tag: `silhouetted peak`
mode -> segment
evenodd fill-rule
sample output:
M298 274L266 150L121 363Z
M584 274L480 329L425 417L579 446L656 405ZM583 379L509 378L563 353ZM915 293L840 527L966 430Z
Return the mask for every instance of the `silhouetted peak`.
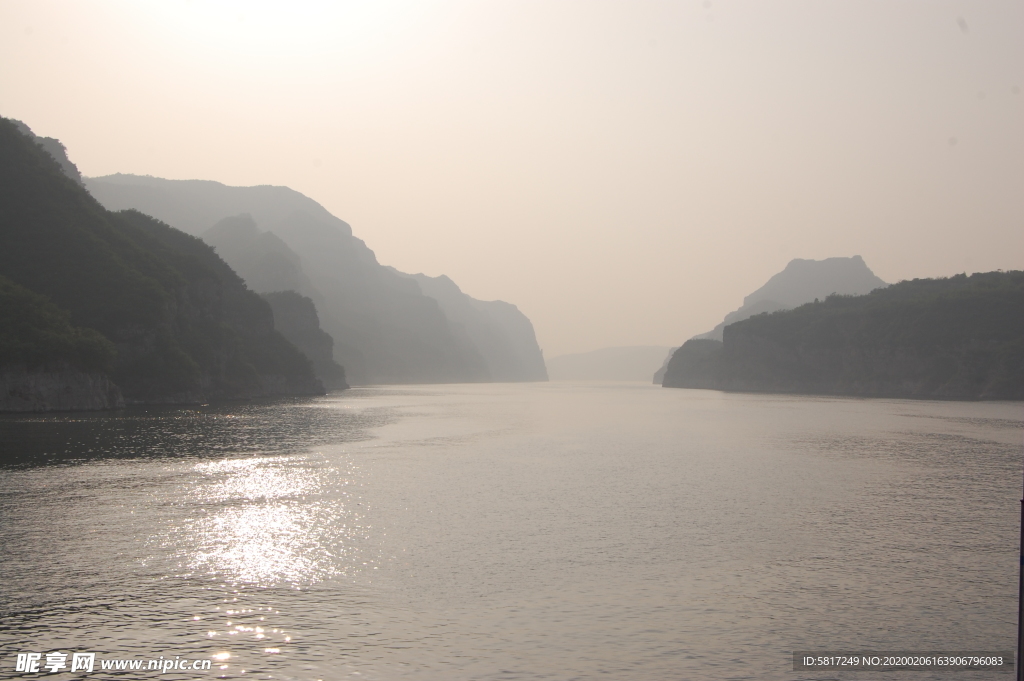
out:
M9 119L16 127L21 133L34 139L37 137L28 125L21 121L17 119Z
M432 283L435 289L442 289L453 295L461 294L463 293L458 285L454 281L444 274L434 277L420 273L409 275L419 283L428 282Z
M21 133L33 140L43 148L60 166L63 173L79 184L84 186L83 179L76 165L70 161L66 151L66 147L57 139L48 137L41 137L35 134L28 125L18 119L9 119Z
M821 260L801 259L792 259L783 271L773 276L763 286L744 298L744 306L749 306L761 301L772 301L787 307L794 307L817 299L823 299L834 293L860 295L888 285L869 269L860 255L849 257L834 257Z
M862 295L888 285L869 269L860 255L849 257L834 257L821 260L801 259L792 259L783 270L773 276L762 286L744 298L743 306L727 315L713 330L694 338L722 340L725 326L758 314L793 308L817 299L822 300L833 294L848 295Z
M224 218L218 222L205 233L203 237L226 238L251 237L257 235L260 231L253 218L248 212L237 215Z
M288 240L292 223L302 232L313 227L326 233L337 232L346 237L352 237L351 226L329 213L322 205L300 193L287 187L271 185L237 187L210 180L171 180L145 175L117 173L88 179L85 184L105 207L112 210L135 207L191 234L200 234L224 216L250 212L258 224Z

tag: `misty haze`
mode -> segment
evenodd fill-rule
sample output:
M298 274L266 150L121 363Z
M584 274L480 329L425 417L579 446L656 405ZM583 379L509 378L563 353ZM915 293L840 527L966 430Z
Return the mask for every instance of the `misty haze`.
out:
M13 0L0 4L0 529L0 677L332 680L665 679L1018 679L1024 597L1024 266L1024 140L1022 82L1024 8L1015 3L623 2L177 2Z

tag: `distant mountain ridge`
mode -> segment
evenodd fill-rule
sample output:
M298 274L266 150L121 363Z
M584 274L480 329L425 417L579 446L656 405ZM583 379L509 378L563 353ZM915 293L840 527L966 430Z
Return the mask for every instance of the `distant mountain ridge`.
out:
M669 348L665 346L620 346L599 349L582 353L575 353L557 356L547 360L548 370L552 380L594 380L617 381L639 381L648 382L653 372L662 362Z
M421 273L409 275L393 270L400 275L414 280L424 294L438 301L441 308L458 333L465 333L466 338L479 350L486 364L492 380L500 382L529 381L547 381L549 376L538 345L532 323L515 305L501 301L480 301L466 294L447 276L431 277Z
M298 265L288 273L300 293L314 300L323 326L334 339L334 356L344 367L351 384L390 383L471 382L494 380L545 380L541 355L529 320L507 303L475 301L458 293L380 265L366 244L352 235L351 227L308 197L282 186L232 187L212 181L163 179L120 174L85 180L86 186L101 203L112 209L136 208L216 244L219 252L242 272L255 291L269 286L256 261L276 249L278 275L285 276L289 251L300 259ZM235 219L249 220L257 229L224 223ZM285 249L272 245L276 238Z
M694 337L721 340L725 326L759 314L793 308L833 294L848 295L862 295L888 285L869 269L860 255L849 257L836 257L819 260L795 259L789 262L784 270L771 277L764 285L745 297L741 307L725 316L724 320L711 331Z

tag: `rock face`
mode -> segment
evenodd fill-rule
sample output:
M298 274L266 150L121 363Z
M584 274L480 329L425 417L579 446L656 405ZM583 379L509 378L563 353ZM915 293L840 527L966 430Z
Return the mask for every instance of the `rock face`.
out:
M275 329L298 348L310 359L317 377L329 390L342 390L348 388L343 368L333 360L333 338L321 329L316 308L312 300L291 290L263 294L263 298L269 303L273 311Z
M37 412L83 410L104 410L124 407L124 400L120 390L106 374L95 372L84 372L69 366L53 369L30 371L23 367L5 367L0 372L0 412Z
M672 354L666 367L662 385L666 387L725 390L727 385L732 386L723 367L724 363L724 342L706 338L695 338L687 341Z
M217 252L246 282L251 289L261 294L273 308L275 329L302 351L312 363L317 376L327 389L340 390L348 388L344 370L334 359L334 339L322 329L315 303L309 296L314 296L323 303L323 297L314 287L303 269L301 258L273 233L260 231L250 215L243 214L223 219L202 235L204 241L215 248Z
M425 295L436 300L457 333L463 334L466 341L474 346L483 358L492 382L545 381L549 378L531 321L513 305L502 301L481 301L466 295L448 276L430 277L423 274L405 275L394 270L397 274L413 279Z
M752 317L725 327L724 342L707 339L690 339L671 358L663 385L669 387L767 392L939 399L1024 399L1024 272L994 272L942 279L906 281L862 296L834 296L790 310Z
M793 259L783 271L775 275L764 285L746 297L740 308L726 315L725 319L711 331L695 337L722 340L724 327L755 315L793 308L833 294L848 295L862 295L888 285L868 268L860 255L851 257L839 257L817 260Z
M344 366L349 381L354 384L388 383L474 382L492 380L484 358L465 336L452 327L436 300L423 294L416 282L380 265L372 251L352 233L350 226L304 195L282 186L231 187L212 181L180 181L120 174L84 180L89 191L110 210L132 208L149 213L190 234L201 235L225 218L248 213L260 230L271 232L301 258L302 269L315 290L298 290L314 300L324 329L334 338L334 358Z
M653 383L657 385L662 385L668 365L673 355L679 348L678 346L670 348L662 363L661 367L656 371L653 377Z
M102 354L107 347L113 356L104 372L119 387L128 403L186 403L218 398L238 398L284 394L320 394L324 391L308 360L274 328L272 310L204 242L136 211L108 212L41 147L5 118L0 123L0 275L30 295L39 295L66 315L68 347L90 348ZM26 353L24 340L43 328L31 320L42 303L35 303L24 309L15 307L15 335L0 334ZM59 352L52 357L33 359L25 364L30 372L49 365L64 356ZM16 364L0 357L0 368ZM72 381L76 386L89 380L83 378Z
M243 214L225 218L200 235L204 242L212 246L231 268L244 279L248 287L260 294L281 291L294 291L306 296L318 295L303 269L300 256L291 249L274 233L260 231L250 214Z

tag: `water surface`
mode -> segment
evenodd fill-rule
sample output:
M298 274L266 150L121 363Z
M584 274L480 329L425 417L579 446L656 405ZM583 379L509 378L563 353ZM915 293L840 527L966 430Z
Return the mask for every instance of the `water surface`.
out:
M361 388L317 399L205 407L0 418L4 465L0 472L0 675L13 675L15 651L93 651L107 657L229 656L200 677L299 679L697 679L950 678L948 673L792 672L793 649L1014 650L1023 405L743 395L622 383L552 383ZM1005 678L1007 674L959 673L956 678Z

